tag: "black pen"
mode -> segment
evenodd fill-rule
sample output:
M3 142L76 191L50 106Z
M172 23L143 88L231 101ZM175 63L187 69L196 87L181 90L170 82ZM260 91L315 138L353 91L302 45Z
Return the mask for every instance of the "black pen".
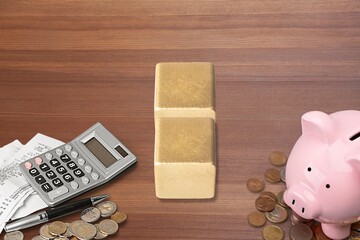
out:
M88 198L58 206L38 213L32 214L23 218L7 223L4 229L7 232L15 231L37 225L42 223L47 222L53 219L68 215L82 210L88 207L96 204L109 197L106 194L105 195L101 195Z

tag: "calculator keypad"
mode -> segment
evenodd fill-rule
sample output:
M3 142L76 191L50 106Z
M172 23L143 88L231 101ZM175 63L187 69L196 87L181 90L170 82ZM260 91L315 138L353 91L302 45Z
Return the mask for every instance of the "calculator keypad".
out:
M33 159L33 162L29 161L24 163L29 175L32 177L42 191L47 194L49 198L53 200L70 192L77 191L83 187L93 183L99 180L100 175L94 171L93 167L81 157L79 153L69 144L64 145L37 157Z

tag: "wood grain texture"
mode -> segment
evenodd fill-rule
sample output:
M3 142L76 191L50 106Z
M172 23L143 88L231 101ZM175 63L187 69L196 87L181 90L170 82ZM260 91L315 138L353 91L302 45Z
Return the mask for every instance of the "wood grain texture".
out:
M127 222L116 235L107 239L236 239L261 240L261 230L248 226L246 217L253 210L257 195L247 191L245 182L252 176L263 178L264 171L271 166L267 158L271 151L278 150L288 154L300 133L300 115L311 110L321 110L329 113L345 109L360 109L360 1L256 0L232 1L228 0L174 1L165 0L133 1L96 0L90 1L57 1L53 0L23 1L1 0L0 8L0 147L18 138L24 144L38 131L66 142L71 140L94 123L100 121L125 143L138 157L138 164L108 184L89 192L85 196L107 193L129 217ZM215 200L160 200L155 197L153 165L154 141L154 79L156 62L201 61L214 63L216 78L217 138L217 186ZM284 189L284 184L266 184L266 190L277 192ZM24 231L27 240L38 234L39 226ZM76 213L61 220L69 222L79 218ZM290 224L285 222L282 226L288 232Z

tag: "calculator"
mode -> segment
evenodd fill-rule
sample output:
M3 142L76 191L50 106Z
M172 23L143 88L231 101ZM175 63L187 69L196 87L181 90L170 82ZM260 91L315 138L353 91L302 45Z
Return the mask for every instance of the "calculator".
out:
M19 165L21 171L26 179L43 200L50 206L55 206L107 182L138 161L134 154L100 123L97 123L70 142L37 156L24 162Z

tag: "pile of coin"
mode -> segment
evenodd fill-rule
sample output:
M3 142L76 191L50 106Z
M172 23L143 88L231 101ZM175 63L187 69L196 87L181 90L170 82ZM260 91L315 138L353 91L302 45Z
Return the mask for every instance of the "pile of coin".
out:
M103 239L110 235L114 234L119 230L119 225L127 220L127 214L117 209L117 205L111 201L103 201L94 207L90 207L83 210L80 216L82 220L77 220L71 223L65 223L61 221L54 221L48 224L41 226L39 233L40 235L33 237L32 240L74 240L78 239L82 240ZM4 239L7 240L20 240L24 239L24 235L19 231L16 231L5 234ZM101 217L106 219L101 220L100 222L96 223Z
M256 193L260 193L258 197L255 201L256 210L252 212L248 215L248 224L254 227L263 227L268 220L272 224L265 226L262 232L262 238L265 240L283 240L285 233L277 224L285 221L289 219L292 225L288 234L291 240L332 240L323 233L320 222L312 220L304 219L289 208L284 201L283 197L284 191L281 191L275 195L274 193L267 191L263 191L265 187L265 183L259 178L254 177L249 179L247 182L247 187L249 191ZM265 171L264 177L267 182L272 183L285 182L285 167L280 170L274 169L269 169ZM281 151L275 151L270 154L269 159L271 164L276 167L283 166L286 164L287 158ZM360 240L360 222L352 224L350 236L346 240ZM290 216L288 219L288 211Z

